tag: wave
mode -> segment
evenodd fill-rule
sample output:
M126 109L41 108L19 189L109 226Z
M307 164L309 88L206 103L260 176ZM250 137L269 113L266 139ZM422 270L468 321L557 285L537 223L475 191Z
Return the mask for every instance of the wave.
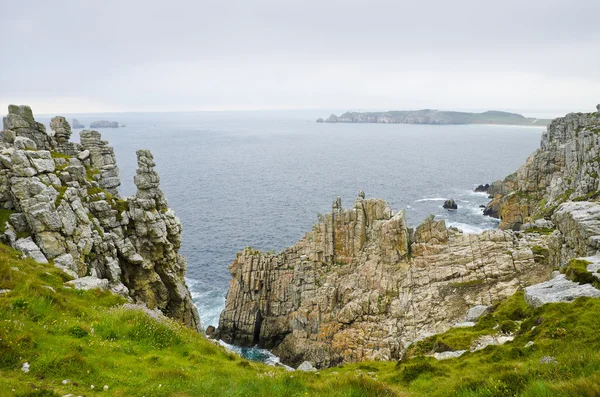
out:
M455 227L463 231L463 233L468 234L479 234L486 230L494 229L491 227L476 226L464 223L458 222L449 222L446 224L450 227Z
M446 198L425 198L421 199L415 200L415 202L419 202L434 201L444 201L449 200Z

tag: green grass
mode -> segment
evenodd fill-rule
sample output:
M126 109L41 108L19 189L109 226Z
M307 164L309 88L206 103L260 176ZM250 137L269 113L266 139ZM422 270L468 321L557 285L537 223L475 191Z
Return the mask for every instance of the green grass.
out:
M4 209L0 209L0 234L4 233L6 229L6 224L8 221L10 217L15 211L11 210Z
M526 305L522 293L518 293L493 308L472 328L456 328L414 344L401 362L367 362L344 365L311 373L291 372L242 359L174 321L153 319L141 311L122 309L123 298L101 291L77 291L62 285L70 277L54 267L20 259L21 254L0 244L0 289L10 289L10 293L0 294L0 395L31 396L61 396L69 393L88 396L343 396L347 397L372 396L596 396L600 394L600 299L581 298L570 304L547 304L535 310ZM491 346L474 353L466 353L459 358L441 361L424 356L435 351L467 349L479 335L515 332L515 340L502 346ZM546 356L554 357L556 363L544 364L539 361ZM30 373L23 373L21 369L24 362L30 363ZM534 346L524 348L528 341L534 341Z

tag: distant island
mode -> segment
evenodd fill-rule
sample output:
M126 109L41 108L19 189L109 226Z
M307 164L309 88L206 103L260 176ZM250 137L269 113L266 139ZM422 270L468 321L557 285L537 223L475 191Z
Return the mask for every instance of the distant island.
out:
M453 111L442 111L431 109L422 109L424 110L408 111L366 112L347 112L338 117L334 113L327 119L318 118L317 122L336 123L373 123L404 124L423 124L446 125L479 124L522 125L545 126L549 124L551 120L547 119L529 118L519 114L493 110L480 113L461 112Z
M103 120L99 121L95 121L90 124L90 128L119 128L119 123L115 121L108 121Z

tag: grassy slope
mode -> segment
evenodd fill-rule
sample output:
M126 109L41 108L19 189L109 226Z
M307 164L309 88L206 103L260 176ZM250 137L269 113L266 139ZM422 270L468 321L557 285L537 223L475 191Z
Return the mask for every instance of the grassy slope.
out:
M77 395L154 396L364 396L423 395L496 396L526 395L531 396L600 396L600 300L580 299L572 304L553 304L534 310L526 307L521 294L517 294L481 320L476 327L456 329L423 341L410 349L405 362L374 362L346 365L313 373L290 372L239 358L191 331L170 321L156 321L140 311L118 308L123 300L107 292L93 291L83 292L64 287L62 283L69 277L57 269L19 258L20 254L0 244L0 289L11 289L10 293L0 294L0 395L59 396L69 393ZM520 330L515 342L440 362L420 355L436 351L467 348L478 335L495 333L499 330ZM554 356L557 364L540 364L542 356ZM30 373L23 373L21 369L24 362L30 363ZM529 340L536 342L532 347L523 348ZM101 390L105 384L109 386L108 392Z

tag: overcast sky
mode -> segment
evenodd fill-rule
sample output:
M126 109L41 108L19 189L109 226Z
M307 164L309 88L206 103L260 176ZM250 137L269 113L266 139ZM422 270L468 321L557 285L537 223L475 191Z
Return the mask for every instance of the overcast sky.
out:
M0 104L3 114L8 103L30 104L36 113L65 113L118 111L172 111L262 109L487 109L591 111L600 100L600 1L596 0L451 0L378 1L286 0L199 1L111 0L96 1L31 0L2 2L0 17Z

